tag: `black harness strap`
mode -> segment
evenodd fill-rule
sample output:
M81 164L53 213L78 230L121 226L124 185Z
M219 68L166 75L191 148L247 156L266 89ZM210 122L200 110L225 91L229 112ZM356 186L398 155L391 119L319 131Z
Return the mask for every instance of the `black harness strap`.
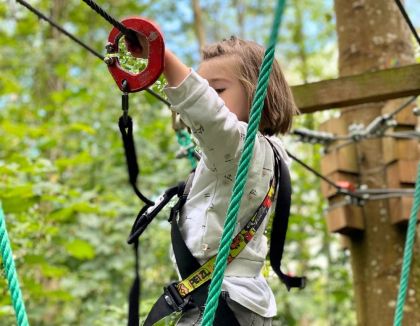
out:
M140 270L139 249L139 237L132 239L133 248L134 252L135 260L135 277L129 293L128 321L128 326L139 326L139 316L140 312L139 310L140 292L141 286L139 270ZM144 216L144 214L147 210L149 206L145 205L140 211L132 228L131 233L132 235L136 230L136 224L138 223L139 217ZM131 234L130 237L131 240Z
M137 180L139 173L139 166L137 161L137 157L134 143L133 134L133 125L132 118L128 114L128 94L124 93L122 96L122 102L123 116L120 117L118 123L122 138L125 152L126 162L128 168L129 180L135 193L145 204L150 205L154 205L153 201L150 200L141 193L137 186Z
M184 188L179 194L178 192L179 200L176 204L171 210L169 221L171 224L171 237L172 245L175 257L179 272L182 278L183 279L187 277L201 266L194 256L192 255L183 238L178 226L177 219L178 214L184 205L186 201L192 185L192 182L194 178L195 172L192 172L189 176Z
M302 289L306 286L306 277L293 277L283 273L280 268L283 254L290 212L291 200L291 193L292 193L290 176L289 171L280 155L274 145L267 139L273 149L275 162L275 171L276 179L279 180L277 184L277 198L274 218L272 224L270 243L270 248L269 257L272 268L281 280L286 286L288 291L294 287Z
M135 257L135 277L130 291L129 298L128 326L139 326L139 311L140 289L139 262L139 252L138 248L139 244L139 237L154 218L167 203L177 194L184 189L184 183L180 183L179 185L168 189L165 192L156 202L153 206L146 205L140 210L134 223L127 242L134 245L133 246Z
M133 245L135 257L135 277L129 293L128 321L128 326L138 326L139 324L140 307L139 303L140 297L140 289L141 285L139 271L139 244L137 239Z

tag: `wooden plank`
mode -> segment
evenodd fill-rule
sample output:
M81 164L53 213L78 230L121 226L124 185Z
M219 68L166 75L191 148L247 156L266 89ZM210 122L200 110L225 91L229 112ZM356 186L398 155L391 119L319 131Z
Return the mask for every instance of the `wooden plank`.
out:
M400 67L365 73L358 75L349 76L291 87L297 105L302 113L309 113L324 110L343 107L371 102L375 102L420 94L420 64L414 64Z
M413 197L402 197L398 198L389 198L389 214L390 222L394 224L402 224L404 225L408 223L411 213L411 208L413 204ZM418 219L417 223L420 223L420 211L418 214Z
M321 173L325 175L329 175L333 173L338 171L343 172L358 173L359 171L357 159L357 155L356 148L354 144L350 144L339 149L333 150L325 154L324 155L321 160ZM346 123L344 119L336 118L331 118L323 123L319 126L319 130L322 131L332 133L338 135L343 135L348 134ZM334 145L339 145L346 142L345 140L339 141Z
M338 171L343 172L358 174L359 172L359 165L358 167L356 148L353 146L348 146L340 149L329 152L325 154L321 159L321 174L328 175Z
M386 171L387 183L388 187L393 188L401 188L407 186L413 188L416 180L418 160L398 160L386 167Z
M329 210L326 217L327 227L330 232L335 232L347 235L351 235L357 232L364 231L364 221L362 211L360 207L353 205L347 205L339 207L335 207Z
M383 163L387 164L391 163L397 160L420 160L420 148L418 139L394 139L389 137L382 139L383 157Z

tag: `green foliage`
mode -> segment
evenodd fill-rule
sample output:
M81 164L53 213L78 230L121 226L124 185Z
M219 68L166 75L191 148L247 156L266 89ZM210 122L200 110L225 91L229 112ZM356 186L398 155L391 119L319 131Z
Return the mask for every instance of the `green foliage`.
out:
M54 30L15 2L0 3L1 74L0 79L0 197L4 210L29 318L32 325L120 325L126 323L127 295L133 276L134 258L126 240L133 220L141 206L128 184L123 149L116 122L121 113L120 93L105 64ZM351 325L354 321L347 257L337 249L336 241L327 233L323 219L323 203L318 194L318 180L294 164L292 176L294 181L294 205L284 265L294 272L307 274L310 283L306 290L288 294L268 269L266 273L277 299L279 312L277 320L282 324L296 325L306 320L315 325ZM130 95L130 112L135 123L135 137L141 169L139 184L147 196L156 198L163 189L184 179L189 173L189 162L174 160L178 149L169 110L148 93ZM333 21L329 10L317 1L290 2L279 46L280 58L289 80L296 82L325 78L334 74L334 69L325 69L334 54ZM116 18L139 14L151 18L159 23L166 35L167 45L191 65L197 64L198 56L189 1L111 1L101 2ZM161 291L162 285L177 277L169 259L169 227L166 221L167 212L163 212L142 236L140 248L142 287L141 314L143 318ZM80 1L51 1L41 0L32 3L95 49L103 49L110 26ZM237 22L235 2L207 1L201 1L209 39L214 40L241 32ZM268 34L273 1L264 2L248 0L243 2L246 7L244 36L262 43ZM289 150L315 167L319 166L320 148L296 144L285 138ZM4 279L0 277L0 324L8 326L15 323ZM121 59L128 70L137 71L145 64L125 53L122 45ZM316 128L319 118L296 119L296 125ZM321 32L310 38L305 34L313 26ZM296 12L305 8L304 20L298 24ZM162 77L154 86L154 90L160 92L164 84Z

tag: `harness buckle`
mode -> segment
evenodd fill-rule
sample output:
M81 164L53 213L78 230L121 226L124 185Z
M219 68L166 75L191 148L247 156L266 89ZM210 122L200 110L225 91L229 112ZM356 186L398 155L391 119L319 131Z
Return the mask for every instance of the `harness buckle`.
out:
M190 303L190 296L182 297L178 291L176 286L179 282L172 282L172 283L165 287L164 288L164 298L167 303L176 311L179 312L183 311L186 306Z

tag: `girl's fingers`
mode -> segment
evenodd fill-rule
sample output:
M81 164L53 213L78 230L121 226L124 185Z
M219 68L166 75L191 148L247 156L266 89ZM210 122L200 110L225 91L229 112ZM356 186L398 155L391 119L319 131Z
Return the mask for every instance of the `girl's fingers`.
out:
M148 54L149 50L148 42L146 37L139 33L136 33L137 39L138 39L138 43L140 46L133 44L129 39L125 38L125 42L127 49L134 57L139 58L148 58Z

